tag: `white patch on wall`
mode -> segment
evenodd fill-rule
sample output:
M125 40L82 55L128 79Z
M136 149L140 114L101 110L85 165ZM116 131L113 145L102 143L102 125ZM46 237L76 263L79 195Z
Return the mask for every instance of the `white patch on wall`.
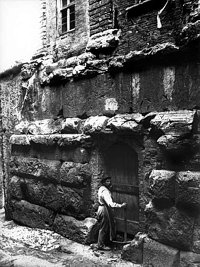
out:
M48 111L47 110L48 100L49 98L47 97L50 97L46 95L48 94L43 92L41 100L41 110L44 112Z
M172 101L172 96L174 88L175 78L175 68L173 67L168 67L164 69L163 82L164 88L164 92L168 100Z
M107 98L105 101L105 110L107 111L111 110L109 111L114 111L118 110L119 107L118 104L117 100L114 98Z
M136 103L139 97L140 89L140 78L139 73L134 73L132 76L132 90L133 104L137 104Z

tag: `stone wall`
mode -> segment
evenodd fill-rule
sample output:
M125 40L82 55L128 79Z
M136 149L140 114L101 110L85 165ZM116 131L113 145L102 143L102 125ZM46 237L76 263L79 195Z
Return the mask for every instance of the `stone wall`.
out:
M101 177L106 175L104 156L105 148L118 142L126 144L134 150L138 159L139 199L139 215L137 231L144 232L145 235L138 234L131 244L124 249L123 257L132 261L157 266L186 266L198 261L200 250L199 218L200 158L200 126L199 33L199 10L198 1L170 1L159 17L163 27L158 27L157 14L167 1L83 1L77 8L79 30L72 32L65 36L60 35L59 26L56 21L56 1L48 1L46 6L47 22L47 44L49 51L48 55L36 58L14 73L4 73L1 77L1 139L2 173L4 177L6 197L6 217L28 226L52 229L61 234L76 241L90 243L95 241L97 226L95 216L97 205L97 192ZM103 11L105 18L100 17Z
M8 211L10 218L28 226L52 229L74 240L83 240L83 234L71 230L78 222L82 224L95 214L97 197L96 193L102 176L106 175L105 164L103 154L107 147L119 141L129 145L137 152L139 161L138 171L139 187L139 217L140 227L136 230L147 232L149 236L162 243L181 249L198 252L198 219L198 210L199 164L200 155L199 128L199 111L195 110L191 111L184 110L173 112L152 112L144 116L140 114L121 114L110 117L102 116L92 116L87 119L71 118L63 119L63 118L22 123L16 126L15 130L17 134L13 135L10 140L12 147L12 156L10 161L9 198ZM177 213L188 213L188 227L183 219ZM174 216L174 226L167 227L166 222ZM64 230L70 217L71 224L68 235ZM192 232L190 223L194 224L195 219L197 226ZM40 218L35 215L40 211L46 215ZM185 235L178 235L183 228ZM188 198L188 190L191 191L191 199ZM195 183L190 190L190 183ZM91 232L87 232L87 237L91 235ZM50 217L50 222L45 216ZM194 237L194 241L190 239Z
M188 50L177 55L173 54L173 59L167 53L165 57L161 57L162 63L156 61L152 62L152 56L143 55L142 58L147 57L149 66L145 66L147 60L141 65L135 63L134 56L130 58L117 69L117 64L113 59L109 62L96 59L92 53L85 53L79 56L54 63L49 58L43 61L41 66L38 62L34 62L29 66L24 66L23 73L23 79L26 86L26 94L24 100L24 109L22 112L25 118L30 119L43 119L57 116L59 114L65 117L87 117L97 115L103 115L133 112L138 112L143 113L155 111L186 109L192 109L199 105L197 101L200 96L200 82L198 74L199 70L199 53L198 44L192 47L192 51ZM30 75L26 75L29 71L30 66L33 71ZM159 50L156 56L158 61L159 54ZM40 75L35 74L39 69ZM166 46L162 52L165 53Z
M1 97L0 106L0 142L1 146L0 153L0 207L6 206L7 200L8 173L8 167L10 156L10 150L9 139L13 132L14 134L14 126L21 121L21 111L20 111L22 103L23 95L23 90L21 87L21 75L19 75L21 70L21 65L17 65L11 69L9 69L3 73L0 74L0 93Z

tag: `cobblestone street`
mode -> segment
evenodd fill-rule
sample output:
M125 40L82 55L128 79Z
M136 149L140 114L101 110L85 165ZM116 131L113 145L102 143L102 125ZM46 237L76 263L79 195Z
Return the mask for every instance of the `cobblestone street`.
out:
M122 261L120 258L120 251L116 250L109 252L105 252L93 251L90 247L73 242L57 234L47 230L35 229L17 225L12 221L5 221L4 216L4 210L0 209L0 267L53 267L76 266L118 266L135 267L140 265L135 265L129 262Z

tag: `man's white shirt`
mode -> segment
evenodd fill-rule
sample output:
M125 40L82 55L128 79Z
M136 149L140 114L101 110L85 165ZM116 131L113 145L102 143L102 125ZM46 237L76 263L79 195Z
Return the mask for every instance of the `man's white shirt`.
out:
M112 198L111 193L108 188L104 187L106 186L101 186L98 191L98 200L100 205L104 205L104 201L105 201L107 205L113 208L119 208L123 205L113 202Z

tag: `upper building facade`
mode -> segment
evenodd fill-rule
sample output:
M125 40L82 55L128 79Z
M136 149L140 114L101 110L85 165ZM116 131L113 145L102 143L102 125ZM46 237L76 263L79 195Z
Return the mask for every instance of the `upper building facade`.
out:
M130 51L146 49L159 44L169 42L178 46L185 44L185 39L191 27L194 28L195 21L198 21L199 11L199 1L181 1L171 0L167 1L163 0L159 1L155 0L129 1L107 0L103 1L87 0L82 0L78 2L74 1L51 0L49 1L43 1L43 15L42 19L44 44L51 53L53 50L58 58L67 57L85 52L88 44L89 38L93 36L93 39L98 38L107 30L118 29L119 42L114 54L128 54Z

